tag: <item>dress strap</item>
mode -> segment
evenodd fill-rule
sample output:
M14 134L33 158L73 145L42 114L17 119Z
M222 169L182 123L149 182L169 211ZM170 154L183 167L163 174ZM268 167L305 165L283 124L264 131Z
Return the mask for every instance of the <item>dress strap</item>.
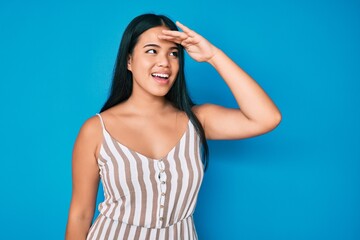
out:
M95 114L98 115L100 119L103 131L104 129L105 131L105 126L101 115L98 113Z

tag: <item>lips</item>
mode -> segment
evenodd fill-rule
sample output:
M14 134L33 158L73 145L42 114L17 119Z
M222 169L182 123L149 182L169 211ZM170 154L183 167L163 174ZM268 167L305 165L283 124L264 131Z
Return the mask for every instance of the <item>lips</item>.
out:
M164 79L168 79L169 78L169 74L165 73L152 73L151 75L154 77L163 78Z
M167 73L153 73L151 74L155 81L160 84L167 84L169 81L169 76L171 76Z

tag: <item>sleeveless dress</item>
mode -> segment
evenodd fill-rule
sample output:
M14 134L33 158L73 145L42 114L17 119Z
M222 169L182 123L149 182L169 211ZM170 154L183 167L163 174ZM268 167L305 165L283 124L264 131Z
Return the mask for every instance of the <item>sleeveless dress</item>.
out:
M99 172L104 190L104 201L98 207L100 213L91 227L87 236L87 240L101 239L108 240L118 239L127 240L170 240L174 239L183 240L196 240L197 236L193 219L193 214L204 173L200 153L200 139L193 125L189 119L186 131L176 145L162 159L152 159L130 149L113 138L106 129L101 115L97 113L101 122L103 133L103 140L97 161L100 171Z

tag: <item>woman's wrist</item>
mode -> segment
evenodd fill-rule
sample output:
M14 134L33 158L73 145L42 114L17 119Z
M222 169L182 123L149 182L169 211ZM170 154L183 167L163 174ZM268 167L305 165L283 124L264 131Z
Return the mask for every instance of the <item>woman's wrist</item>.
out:
M219 55L221 55L222 51L218 48L214 46L213 45L214 50L213 51L213 55L206 61L210 64L214 67L215 67L217 60L218 62Z

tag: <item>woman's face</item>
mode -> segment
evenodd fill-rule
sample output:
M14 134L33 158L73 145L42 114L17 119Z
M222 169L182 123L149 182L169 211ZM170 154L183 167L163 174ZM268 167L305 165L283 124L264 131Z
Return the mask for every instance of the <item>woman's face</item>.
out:
M127 66L128 70L132 72L133 80L133 89L132 94L143 93L150 94L156 96L165 96L172 86L177 76L179 68L178 52L178 48L176 44L172 42L159 39L158 36L162 34L161 30L165 29L168 30L168 27L160 26L149 29L140 35L137 43L134 48L133 52L129 57Z

